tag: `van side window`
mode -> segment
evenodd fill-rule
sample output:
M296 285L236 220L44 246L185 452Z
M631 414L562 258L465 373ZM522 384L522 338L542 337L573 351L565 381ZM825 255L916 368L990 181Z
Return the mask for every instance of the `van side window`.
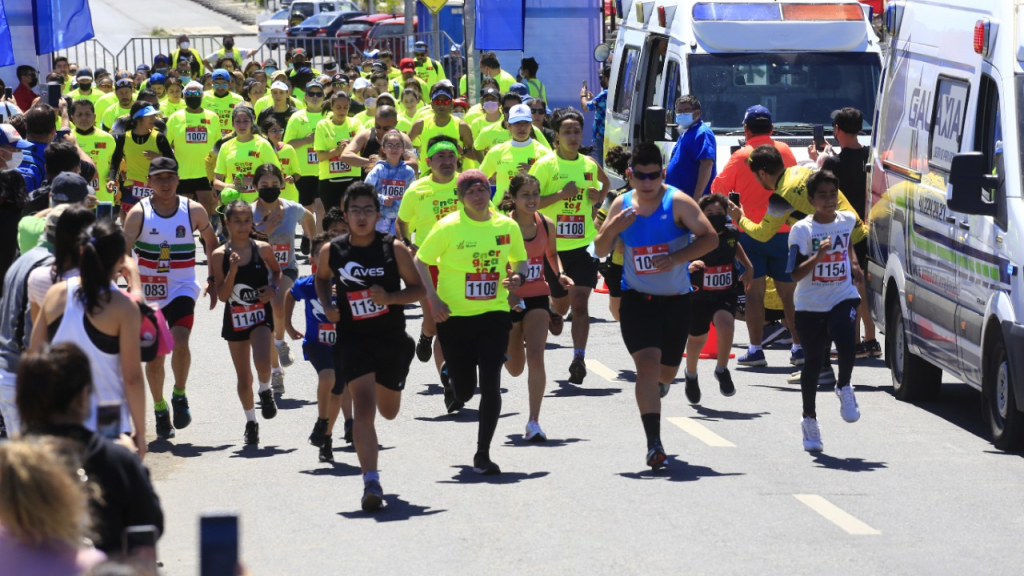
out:
M992 175L1000 176L1004 172L1002 156L1003 152L1003 133L1001 125L1001 114L999 108L999 93L997 84L989 75L983 75L980 83L975 135L974 150L983 152ZM983 199L987 201L992 201L992 190L982 189ZM1005 184L1001 182L997 192L1003 193Z
M670 59L667 66L664 92L662 101L659 105L665 109L670 119L674 117L674 106L676 98L680 95L681 88L680 85L680 65L678 61Z
M621 63L617 85L617 92L614 112L619 114L628 115L631 109L633 97L636 85L637 70L639 62L640 48L633 46L626 46Z
M933 108L930 140L928 157L930 166L945 172L949 171L953 156L960 152L962 136L965 124L970 86L967 81L945 77L939 77Z

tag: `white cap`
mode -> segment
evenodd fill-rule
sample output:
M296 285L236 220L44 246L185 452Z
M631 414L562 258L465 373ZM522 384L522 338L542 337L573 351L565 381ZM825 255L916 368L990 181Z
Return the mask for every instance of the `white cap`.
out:
M508 121L510 124L524 121L528 122L532 122L532 113L530 107L524 104L519 104L512 107L509 112L509 119Z
M271 90L282 90L289 93L289 88L287 84L281 81L274 81L271 86Z
M197 81L191 81L185 86L183 91L197 91L204 92L204 85Z
M353 82L352 87L353 90L362 90L372 85L367 79L360 77Z

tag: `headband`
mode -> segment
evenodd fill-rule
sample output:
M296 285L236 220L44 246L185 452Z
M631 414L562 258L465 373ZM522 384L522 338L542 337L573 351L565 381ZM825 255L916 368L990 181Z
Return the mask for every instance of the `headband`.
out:
M457 155L458 155L458 150L455 144L448 141L440 141L429 147L427 151L427 157L430 158L438 152L440 151L447 150L451 151Z

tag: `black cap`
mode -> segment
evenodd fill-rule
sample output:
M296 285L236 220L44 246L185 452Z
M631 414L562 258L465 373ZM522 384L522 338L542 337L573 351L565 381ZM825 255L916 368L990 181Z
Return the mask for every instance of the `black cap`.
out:
M125 78L121 78L115 82L115 89L127 87L134 89L134 82L130 79Z
M164 173L172 173L177 174L178 170L178 166L175 160L171 158L162 156L153 160L150 165L148 173L149 176Z
M89 193L89 186L85 179L79 174L72 172L61 172L52 182L50 188L50 199L53 204L67 204L83 202Z

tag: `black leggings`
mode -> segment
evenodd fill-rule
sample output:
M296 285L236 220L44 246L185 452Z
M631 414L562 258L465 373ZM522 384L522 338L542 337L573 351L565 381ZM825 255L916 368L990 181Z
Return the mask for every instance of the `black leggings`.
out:
M835 343L838 354L838 372L837 389L849 385L855 358L856 311L860 301L859 298L846 300L833 307L831 311L825 312L796 311L795 327L800 338L804 344L805 360L801 374L801 386L804 415L814 417L816 413L815 408L815 399L818 379L826 360L830 354L831 342Z
M437 324L437 332L444 356L452 387L458 400L466 403L473 397L477 384L477 372L478 368L481 393L479 413L478 451L487 453L496 428L501 408L500 379L507 349L511 320L511 313L494 311L474 316L451 316L448 320Z

